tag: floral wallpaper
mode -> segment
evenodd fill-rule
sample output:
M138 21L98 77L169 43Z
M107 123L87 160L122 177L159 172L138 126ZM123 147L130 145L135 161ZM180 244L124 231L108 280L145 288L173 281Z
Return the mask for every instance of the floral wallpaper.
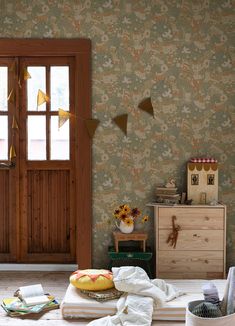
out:
M101 120L93 141L93 266L102 268L108 261L107 248L112 242L112 232L115 227L112 213L117 206L124 203L139 207L144 213L150 215L150 221L146 227L152 244L154 239L153 220L153 210L145 205L155 199L155 187L174 177L180 190L186 190L186 163L190 157L207 156L215 157L219 162L219 199L227 205L228 221L227 244L227 265L235 265L235 183L234 82L234 73L233 69L235 20L234 1L229 0L64 0L0 0L0 36L8 38L75 38L84 37L92 39L92 117ZM112 122L113 117L128 112L128 132L126 137ZM138 103L144 98L151 96L155 118L138 109Z

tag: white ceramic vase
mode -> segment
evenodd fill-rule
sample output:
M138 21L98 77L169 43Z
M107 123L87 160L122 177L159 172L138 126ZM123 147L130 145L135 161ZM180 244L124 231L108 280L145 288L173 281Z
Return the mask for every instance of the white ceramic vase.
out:
M130 225L128 225L122 221L121 220L119 225L116 224L119 229L122 233L129 233L133 232L134 228L134 223Z

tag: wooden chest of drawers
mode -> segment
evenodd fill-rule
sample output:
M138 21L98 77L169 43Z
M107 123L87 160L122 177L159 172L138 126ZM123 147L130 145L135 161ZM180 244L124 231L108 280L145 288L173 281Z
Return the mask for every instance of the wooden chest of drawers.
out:
M170 206L159 206L154 204L156 240L156 277L159 278L185 279L196 278L200 279L225 278L226 241L226 207L222 205L215 206L199 205L188 206L184 205ZM172 232L172 217L174 217L175 225L179 226L178 235L175 248L167 242L169 236Z

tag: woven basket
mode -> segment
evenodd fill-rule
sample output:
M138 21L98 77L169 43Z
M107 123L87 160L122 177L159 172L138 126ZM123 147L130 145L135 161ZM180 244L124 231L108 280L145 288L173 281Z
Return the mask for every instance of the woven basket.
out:
M216 318L205 318L199 317L195 315L191 312L194 307L204 301L200 300L197 300L199 301L193 301L189 303L186 309L186 326L231 326L235 325L235 313L230 315L225 316Z

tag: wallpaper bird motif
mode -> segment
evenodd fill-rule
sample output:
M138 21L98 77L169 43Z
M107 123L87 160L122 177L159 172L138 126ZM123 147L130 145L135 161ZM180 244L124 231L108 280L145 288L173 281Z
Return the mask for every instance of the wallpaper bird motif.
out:
M104 267L108 260L107 248L112 242L112 231L115 227L112 212L116 206L125 203L140 207L144 212L152 217L148 226L150 245L154 241L153 218L152 208L146 207L146 203L154 200L156 185L164 184L170 177L174 178L181 191L186 190L186 162L192 157L208 156L217 158L219 165L219 199L227 205L228 221L227 244L227 265L235 265L235 204L234 175L235 171L234 98L234 27L235 17L233 0L61 0L34 0L26 1L2 0L0 4L0 36L10 38L75 38L84 37L92 39L92 117L101 120L93 139L93 233L93 263L95 267ZM126 137L111 120L120 114L128 114L128 131ZM155 118L138 109L138 105L144 98L151 97Z

